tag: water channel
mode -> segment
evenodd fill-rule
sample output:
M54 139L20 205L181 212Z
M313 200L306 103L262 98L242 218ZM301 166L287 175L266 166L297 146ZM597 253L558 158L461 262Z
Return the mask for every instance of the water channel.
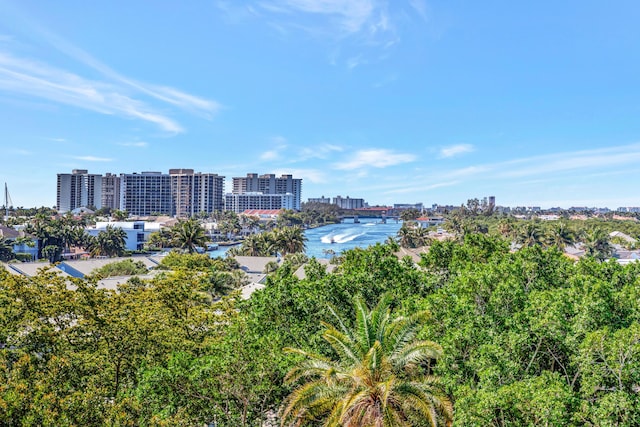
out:
M379 242L381 243L387 240L389 236L395 237L402 224L400 221L389 219L385 224L378 218L360 218L360 223L354 223L353 220L346 220L342 223L329 225L311 229L304 231L307 238L307 248L306 253L309 257L324 258L330 258L332 255L331 251L337 255L344 251L358 247L364 248ZM211 257L223 256L230 247L221 247L217 250L209 253Z

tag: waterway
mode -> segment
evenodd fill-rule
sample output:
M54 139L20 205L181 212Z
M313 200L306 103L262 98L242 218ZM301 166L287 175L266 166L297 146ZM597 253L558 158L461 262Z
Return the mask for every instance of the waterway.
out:
M342 252L357 247L364 248L377 243L382 243L386 241L389 236L395 237L402 224L400 221L392 220L388 220L383 224L379 218L375 219L361 218L359 223L355 223L351 220L338 224L333 224L306 230L305 234L307 238L306 248L306 256L320 258L331 258L333 254L338 255ZM221 247L217 250L209 253L211 257L224 256L226 252L230 247Z

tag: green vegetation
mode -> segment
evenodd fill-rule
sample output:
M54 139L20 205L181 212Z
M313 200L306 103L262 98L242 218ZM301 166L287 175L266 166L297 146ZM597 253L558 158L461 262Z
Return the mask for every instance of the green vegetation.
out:
M241 246L230 250L230 254L235 255L258 256L274 256L278 253L282 255L301 253L304 252L306 245L306 239L303 229L297 226L287 226L273 229L273 230L251 235L245 238Z
M393 243L348 251L335 258L339 265L331 275L313 258L305 267L306 279L295 278L293 263L286 262L268 277L265 288L243 302L232 292L242 281L241 274L226 262L195 254L170 254L161 262L167 270L150 280L133 279L115 292L97 288L91 281L63 278L46 271L34 277L14 276L0 270L0 424L10 426L196 425L259 426L268 419L280 423L282 414L295 425L319 426L323 420L305 421L311 415L340 421L373 419L381 413L372 408L387 408L383 425L430 425L420 411L434 408L436 425L446 425L452 402L454 426L638 426L640 416L640 263L600 262L595 255L573 262L554 245L536 244L511 252L509 241L497 233L513 234L522 224L480 214L472 219L490 230L487 234L468 232L468 218L463 218L460 239L433 242L417 266L409 258L397 259ZM399 342L416 358L394 356L392 343ZM400 330L407 330L406 339L398 340ZM610 226L597 223L607 234ZM337 409L334 416L325 402ZM415 386L413 398L406 395ZM631 229L623 232L638 237ZM377 393L384 387L390 394Z
M284 380L289 384L294 384L301 379L310 380L294 390L284 401L283 422L310 423L322 419L325 426L374 426L378 425L395 426L433 426L451 423L453 416L453 409L449 400L443 393L436 379L429 374L431 361L436 361L442 354L442 347L432 342L415 340L416 334L429 315L424 310L409 317L391 318L389 307L390 300L383 296L375 309L369 312L361 299L355 299L356 325L353 331L345 327L345 321L333 311L338 327L328 325L322 336L340 358L336 361L300 349L287 349L306 358L290 370Z
M100 279L118 276L130 276L146 274L148 270L144 263L140 261L135 261L131 259L125 259L125 260L114 262L93 270L90 275L91 278Z

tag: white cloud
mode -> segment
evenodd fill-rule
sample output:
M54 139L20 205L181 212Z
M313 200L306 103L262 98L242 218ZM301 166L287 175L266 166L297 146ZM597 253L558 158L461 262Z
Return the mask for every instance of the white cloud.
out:
M110 158L106 158L93 156L75 156L74 159L79 160L90 162L110 162L114 160L115 159Z
M400 164L412 162L416 160L416 156L412 154L408 154L394 153L393 151L384 149L372 149L370 150L362 150L357 152L352 160L334 164L334 169L345 170L363 168L368 167L383 168Z
M409 3L414 10L419 14L424 21L428 21L429 19L428 12L428 8L426 2L423 0L409 0Z
M275 160L279 158L279 152L276 150L269 150L271 151L267 151L261 154L260 159L263 160L269 161L270 160Z
M330 144L322 144L316 145L312 147L304 147L300 149L298 157L295 161L298 162L307 160L315 158L320 159L324 159L328 158L331 154L337 152L341 152L344 150L343 147L334 144Z
M121 142L116 144L118 145L128 147L136 147L143 148L148 146L149 145L147 142L141 141L133 141L131 142Z
M458 144L450 146L441 148L439 158L448 158L475 151L473 145L469 144Z
M316 184L321 183L327 183L327 178L325 172L315 169L277 169L274 173L278 176L285 174L290 174L297 178L302 178L303 182L306 181Z
M307 13L324 15L336 18L341 30L347 33L354 33L360 31L371 18L375 9L375 5L373 0L281 0L260 4L263 6L271 6L270 10L275 11L284 12L297 11Z
M261 160L270 161L275 160L280 158L280 153L287 148L287 141L285 137L279 135L269 138L270 144L274 146L269 150L261 154L260 157Z
M146 104L123 93L122 88L111 84L85 79L79 75L67 72L35 61L17 58L5 53L0 52L0 90L25 94L109 115L120 115L126 117L139 119L156 124L162 129L168 132L177 133L183 130L181 126L171 118L155 112Z
M20 19L27 32L36 35L50 46L74 60L100 73L105 79L86 78L76 73L72 73L40 61L12 56L3 45L0 55L0 90L24 94L105 114L117 115L153 123L165 131L171 133L183 132L183 128L176 121L149 104L152 101L159 101L206 118L210 118L223 107L217 102L183 92L175 88L136 81L119 73L68 41L27 19Z

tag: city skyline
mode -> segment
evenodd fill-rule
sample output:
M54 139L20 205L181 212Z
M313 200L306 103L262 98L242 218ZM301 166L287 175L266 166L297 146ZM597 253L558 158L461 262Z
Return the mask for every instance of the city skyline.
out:
M411 203L458 205L470 198L494 195L501 206L588 207L640 206L637 171L640 156L640 89L639 6L636 2L539 2L528 5L499 2L492 4L445 4L421 0L283 0L194 2L190 4L126 2L119 0L102 4L0 0L0 113L2 122L0 182L7 182L15 206L54 206L56 202L56 174L84 168L95 174L128 173L186 168L227 176L225 193L231 192L231 178L254 172L293 175L304 180L302 199L341 195L362 198L372 205Z

